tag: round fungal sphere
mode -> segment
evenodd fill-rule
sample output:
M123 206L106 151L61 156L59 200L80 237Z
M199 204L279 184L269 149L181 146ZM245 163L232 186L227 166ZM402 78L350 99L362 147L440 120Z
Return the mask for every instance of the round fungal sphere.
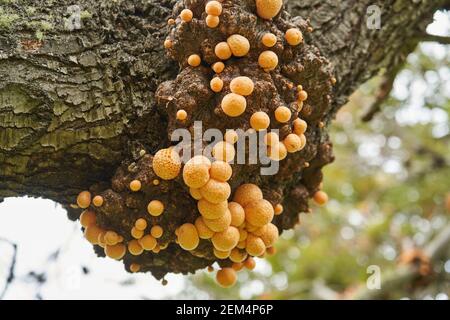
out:
M207 219L205 218L203 219L208 228L215 232L221 232L226 230L231 224L231 215L229 211L227 209L226 213L219 218L217 219Z
M268 20L273 18L280 12L283 2L282 0L256 0L256 4L257 12L258 16L264 19Z
M158 184L159 186L160 182L158 179L154 179L152 183L153 183L153 185L157 186Z
M79 193L77 197L77 204L80 208L85 209L90 206L91 202L91 193L88 191L83 191Z
M198 161L199 158L194 157L186 163L183 169L183 179L186 185L191 188L195 188L197 189L202 187L209 181L210 177L209 171L210 165L206 162Z
M254 226L260 227L272 221L274 214L274 210L272 204L268 201L264 199L253 201L244 207L247 222Z
M241 249L245 249L246 245L246 241L244 240L242 241L240 241L236 247L236 248Z
M85 238L92 244L97 244L99 243L98 240L100 234L103 233L103 230L97 226L95 225L90 225L85 228L84 233Z
M292 133L288 135L287 135L283 142L286 148L289 153L294 153L300 150L301 150L302 144L301 138L297 135Z
M299 118L296 118L293 123L294 133L298 135L304 134L305 133L307 128L307 122Z
M235 144L238 140L239 137L236 131L234 130L227 130L225 134L224 139L225 141L231 144Z
M86 210L82 212L79 218L80 220L81 225L86 228L87 227L91 225L95 225L96 223L96 216L94 212L89 210Z
M103 205L104 200L102 196L101 196L98 195L93 198L92 203L95 205L93 206L99 207Z
M232 249L238 244L239 240L239 231L236 227L230 226L225 230L221 232L216 232L213 236L211 240L215 248L221 251L228 251Z
M230 58L232 56L232 52L227 42L219 42L215 47L215 51L214 49L215 54L218 58L222 60L226 60Z
M268 71L274 70L277 67L278 63L278 56L272 51L264 51L259 55L258 62L261 68Z
M161 201L157 200L153 200L148 204L147 209L148 213L153 216L159 216L163 213L164 209L164 205Z
M209 15L212 15L217 16L221 15L222 11L222 6L220 2L216 1L210 1L206 4L205 8L205 12Z
M104 251L107 257L117 260L119 260L123 258L126 252L126 248L125 245L121 244L118 244L114 245L106 245Z
M264 254L266 247L262 239L254 235L250 234L249 234L246 240L246 250L249 255L258 257Z
M210 82L210 86L211 90L217 93L222 91L223 87L223 81L218 77L214 77Z
M222 109L225 114L231 117L237 117L244 113L245 109L246 111L247 103L246 98L242 96L234 93L229 93L223 97L221 104Z
M213 148L212 153L215 159L219 161L229 162L233 160L235 156L235 150L233 145L229 143L224 141L219 141Z
M272 246L273 247L270 247L266 249L266 253L270 255L274 255L276 252L276 248Z
M144 231L142 230L136 229L138 228L134 227L131 230L131 234L133 238L138 239L142 238L144 234Z
M145 219L141 218L137 219L135 223L135 227L137 230L141 230L142 231L146 229L147 227L147 221Z
M289 121L291 117L291 113L290 109L284 106L279 106L275 111L275 117L277 121L281 123L285 123Z
M253 184L243 184L237 188L234 195L233 201L237 202L242 206L244 207L249 203L254 201L263 199L263 195L261 190L257 185Z
M195 222L195 226L197 230L200 239L211 239L214 234L214 232L210 229L207 226L204 222L203 219L203 217L198 217Z
M189 190L190 194L195 200L199 200L202 199L202 195L201 194L200 189L196 188L191 188Z
M209 173L210 173L211 178L222 182L226 182L227 181L231 178L232 174L232 170L231 166L227 162L221 161L214 161L211 166Z
M139 239L138 241L141 246L144 250L149 251L153 250L156 246L157 244L157 240L151 235L146 235Z
M151 251L156 254L157 254L161 251L161 247L157 244L153 250Z
M152 236L157 239L161 237L163 234L163 228L161 226L157 225L156 225L152 227L150 232L151 236Z
M210 202L215 204L220 203L226 201L229 197L231 193L231 189L230 185L226 182L221 182L214 179L210 179L204 186L199 189L201 193L203 198Z
M235 270L231 268L224 268L220 270L219 270L216 275L216 280L218 284L222 287L227 288L231 287L236 283L237 279L237 275Z
M279 144L279 137L277 133L274 132L270 132L266 134L264 138L264 141L266 145L271 146Z
M183 9L180 14L180 17L182 21L186 22L190 22L193 18L193 12L191 10L187 9Z
M268 155L269 158L275 161L280 161L286 158L287 154L287 150L285 145L282 143L280 143L275 145L269 146L267 151Z
M218 250L215 248L213 248L213 252L214 256L218 258L219 259L227 259L229 256L231 252L229 251L222 251Z
M231 216L231 225L237 227L241 226L244 223L245 219L245 212L243 207L237 202L229 202L228 204L228 208L230 212Z
M328 196L325 192L321 191L317 191L314 195L313 198L316 203L316 204L321 205L325 205L328 201Z
M204 218L209 219L217 219L225 215L225 214L228 209L228 202L224 201L220 203L212 203L206 200L206 199L202 199L198 201L197 206L199 211Z
M251 95L254 89L254 84L252 80L248 77L244 76L240 76L235 78L230 82L230 88L231 92L239 95L246 96Z
M105 233L104 240L107 245L116 245L118 242L119 244L119 236L116 232L112 231L108 231Z
M182 110L178 110L176 114L176 119L180 121L183 121L187 119L187 112L185 110L181 109Z
M232 267L235 271L239 271L243 269L244 266L243 263L238 263L234 262L232 265ZM230 261L231 259L231 253L230 255Z
M264 112L262 111L258 111L253 114L250 119L250 123L251 127L257 131L264 130L268 128L270 124L270 119L268 115Z
M303 42L303 37L302 33L299 29L295 28L291 28L287 30L285 34L285 38L289 45L294 46L296 46Z
M130 271L134 273L139 272L141 267L139 264L133 263L132 263L129 268L130 268Z
M275 45L277 42L277 37L272 33L268 33L264 34L261 40L262 44L265 46L270 48L271 47L275 46Z
M298 100L302 102L306 100L307 100L308 96L307 92L303 90L301 90L298 94Z
M259 236L263 241L266 247L270 247L274 245L277 240L278 240L279 234L278 228L273 224L272 223L268 223L268 224L262 227L261 226L261 230L259 230Z
M237 249L239 248L235 248L231 250L230 256L230 260L236 263L240 263L246 260L247 256L248 256L246 251L242 250Z
M172 42L170 39L166 39L164 42L164 46L167 50L168 49L172 48L173 43Z
M255 268L256 264L255 260L253 259L255 258L249 257L245 260L244 265L248 270L253 270Z
M131 254L136 256L142 254L144 250L137 240L132 240L128 242L128 250Z
M193 250L198 246L199 242L199 236L196 228L194 224L186 223L184 224L178 228L177 237L179 245L185 250L189 250L187 251Z
M212 15L208 15L205 20L206 24L209 28L215 28L219 25L220 21L220 18L218 16Z
M223 62L217 62L213 64L212 68L214 72L218 74L222 72L223 72L224 68L225 68L225 66Z
M188 64L193 67L198 67L201 63L201 59L199 55L197 54L193 54L188 57Z
M157 176L164 180L171 180L175 178L179 175L181 168L181 160L178 154L171 147L166 149L162 149L158 151L155 155L153 159L152 166L154 171Z
M250 49L250 44L247 38L238 34L235 34L229 37L228 36L227 42L231 51L234 56L238 57L242 57L248 54L248 53Z
M275 205L274 209L274 213L275 215L279 215L282 214L282 213L284 209L282 205L280 204L276 204L278 205Z
M302 150L305 146L307 141L306 140L306 136L303 134L299 135L300 138L302 143L301 148Z
M140 190L142 185L141 186L141 182L138 180L133 180L132 182L131 180L129 187L131 191L136 192Z
M247 230L243 229L239 229L240 236L239 241L240 242L241 242L245 241L248 235L248 234Z

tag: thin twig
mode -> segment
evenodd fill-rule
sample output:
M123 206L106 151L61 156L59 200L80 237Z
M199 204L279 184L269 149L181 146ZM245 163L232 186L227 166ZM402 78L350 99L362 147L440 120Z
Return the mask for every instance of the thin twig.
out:
M10 241L6 239L0 238L0 241L3 241L11 245L13 249L13 254L11 262L7 279L4 287L0 294L0 299L1 301L4 297L9 287L9 286L13 281L15 277L15 269L17 254L17 244Z
M435 42L446 45L450 44L450 37L446 36L433 35L429 34L425 34L422 38L421 36L421 41L430 42Z

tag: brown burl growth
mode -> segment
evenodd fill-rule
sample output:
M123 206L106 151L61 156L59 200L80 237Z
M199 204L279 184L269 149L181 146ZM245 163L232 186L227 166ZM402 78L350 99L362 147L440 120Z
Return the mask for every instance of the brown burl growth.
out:
M171 32L162 45L173 60L179 63L180 71L176 79L162 83L156 93L159 113L168 119L167 141L176 129L184 128L193 133L195 121L202 121L203 131L212 128L219 129L225 138L212 149L212 157L198 155L183 164L179 150L167 145L152 156L143 149L137 161L125 161L115 174L109 186L97 185L78 195L78 207L86 209L80 217L86 237L94 246L99 255L123 261L127 270L134 272L150 272L159 279L169 272L186 274L210 266L216 261L222 269L217 274L217 282L224 287L232 286L236 280L235 272L243 268L254 269L255 260L251 257L262 257L275 251L273 247L280 233L295 226L299 221L299 213L309 213L308 201L312 198L319 204L325 204L327 197L321 189L322 175L321 168L333 160L331 145L325 133L324 120L331 107L333 79L330 64L308 40L311 29L307 21L299 17L294 20L282 10L282 0L227 0L219 1L187 0L178 2L169 21ZM266 130L264 140L269 158L279 163L279 172L274 175L261 175L259 164L235 164L236 141L241 138L234 130L248 132Z

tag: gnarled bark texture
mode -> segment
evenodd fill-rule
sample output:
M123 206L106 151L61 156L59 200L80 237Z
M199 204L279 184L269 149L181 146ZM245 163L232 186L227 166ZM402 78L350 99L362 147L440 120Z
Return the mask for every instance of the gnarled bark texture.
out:
M24 195L46 197L67 206L71 218L76 218L81 212L70 207L78 192L94 185L100 190L107 189L116 169L139 159L139 151L144 148L150 155L169 144L167 132L170 121L166 115L158 110L156 96L157 87L165 81L175 78L179 70L179 65L168 58L162 45L169 33L168 19L173 17L174 0L99 1L81 0L77 2L81 11L81 29L68 31L66 27L71 14L68 10L73 1L23 0L0 1L0 198ZM424 0L420 1L394 0L385 1L377 0L341 1L325 0L285 1L285 8L296 25L306 25L304 19L309 18L314 31L305 35L305 43L318 47L321 55L331 62L337 82L331 97L331 107L323 119L327 126L352 92L362 83L377 73L392 70L402 64L408 53L414 49L436 10L450 6L450 0ZM318 181L310 182L311 188L300 184L301 176L272 182L284 193L287 221L285 227L291 227L300 211L304 211L308 206L298 206L298 199L303 199L317 190L321 175L314 171L332 160L331 151L316 149L314 154L305 153L311 158L297 161L311 161L312 165L309 175ZM367 25L367 7L377 5L381 10L381 29L370 30ZM309 138L314 145L328 148L326 127L316 131ZM184 263L188 265L190 260L199 267L208 263L188 257ZM197 269L195 266L177 270L183 272ZM156 271L156 276L162 277L167 270ZM166 257L156 263L162 265L171 257ZM289 177L289 166L284 175ZM308 170L302 176L308 177Z

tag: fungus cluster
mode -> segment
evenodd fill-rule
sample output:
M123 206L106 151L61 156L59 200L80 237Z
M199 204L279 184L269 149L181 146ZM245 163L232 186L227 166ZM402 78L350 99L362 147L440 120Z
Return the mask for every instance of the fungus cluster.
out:
M210 149L210 154L196 155L183 164L183 154L169 142L158 141L163 148L155 150L154 144L140 140L136 152L117 169L109 186L97 184L80 193L75 202L83 211L79 218L87 240L92 243L98 255L122 261L129 272L150 272L165 283L164 277L168 272L187 273L204 268L214 272L213 264L219 265L215 280L223 287L229 287L236 283L238 270L255 268L256 259L275 252L274 245L282 231L293 227L299 222L299 213L309 211L308 201L311 197L319 205L326 203L328 197L321 189L322 167L333 160L330 144L324 132L331 106L331 90L335 82L328 61L322 57L316 48L306 43L311 29L308 22L300 17L293 20L282 10L283 0L226 0L218 1L191 0L178 2L168 23L169 34L161 42L170 57L179 63L180 71L176 79L161 83L156 92L157 111L167 122L167 141L175 129L184 128L193 133L195 121L202 121L204 131L210 128L219 129L224 137ZM260 173L261 164L235 164L239 129L263 134L264 148L272 161L279 161L279 171L274 175L265 176Z

